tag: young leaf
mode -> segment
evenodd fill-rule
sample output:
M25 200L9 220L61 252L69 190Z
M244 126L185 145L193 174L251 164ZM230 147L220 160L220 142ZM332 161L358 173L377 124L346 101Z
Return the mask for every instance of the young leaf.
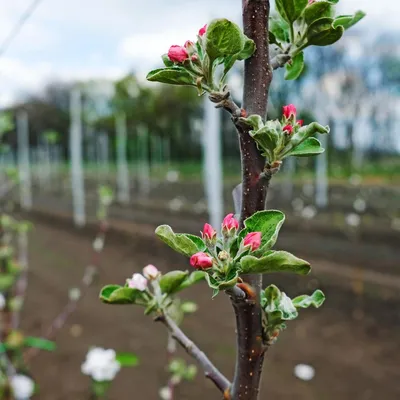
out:
M100 296L101 301L108 304L134 304L137 298L141 297L141 293L139 290L127 287L123 287L115 285L109 285L104 287L101 291Z
M315 21L321 18L327 17L330 18L333 16L333 7L331 3L327 1L318 1L309 5L305 8L304 15L305 20L308 25L310 25Z
M310 296L306 295L302 295L297 297L293 299L292 300L293 305L297 308L307 308L311 306L311 305L317 308L318 308L323 304L325 300L325 296L323 292L321 290L317 290Z
M188 301L189 302L184 302L181 304L181 308L182 312L187 313L193 313L197 311L198 307L196 303Z
M191 273L180 285L177 291L180 291L189 287L205 279L206 272L198 270Z
M245 256L240 260L241 272L242 274L261 273L284 272L290 272L305 275L311 271L310 264L306 261L296 257L290 253L283 251L269 251L266 256L259 258L249 255Z
M150 81L176 85L183 85L196 86L195 78L187 71L183 68L178 67L174 68L165 68L153 70L147 74L146 79Z
M286 154L284 158L285 158L289 156L299 156L297 157L310 156L317 155L322 153L326 150L321 146L321 143L316 138L312 137L310 137L303 142L287 153Z
M275 43L278 44L278 42L282 42L286 43L289 42L289 27L286 21L280 18L277 18L271 17L269 21L269 33L271 34L275 37L276 41ZM272 44L275 42L269 42Z
M0 292L3 292L9 289L14 284L15 278L13 275L7 274L9 275L4 275L0 276Z
M181 235L185 236L185 237L190 239L195 244L197 248L197 252L201 252L206 250L207 247L206 246L203 240L199 237L195 235L189 234L178 234L178 236Z
M275 319L277 317L282 320L291 320L295 319L299 315L291 300L285 293L280 291L275 285L269 285L264 291L263 295L264 299L263 303L264 311L268 314L273 314Z
M245 60L251 57L254 53L256 49L256 47L254 41L248 38L246 38L244 44L244 46L240 53L238 54L237 59L240 60Z
M164 64L167 68L169 68L174 67L175 63L170 60L167 54L163 54L161 57Z
M299 18L303 11L306 7L308 3L308 0L277 0L275 2L277 10L284 20L291 24Z
M188 275L188 271L183 271L178 270L174 271L171 271L161 276L159 283L162 293L171 294L177 291L182 283L187 279Z
M321 134L328 134L330 130L328 126L323 126L316 122L312 122L312 123L302 127L292 136L289 142L282 150L277 156L278 159L282 159L290 152L294 149L298 148L299 145L312 136L318 133Z
M212 62L219 57L223 57L238 54L244 49L245 41L245 37L239 27L234 23L226 19L215 19L208 25L205 40L205 49Z
M157 228L155 232L158 237L170 247L177 252L186 256L190 257L194 254L200 251L198 245L200 243L197 239L195 243L192 239L192 235L180 234L175 234L170 226L166 225L162 225Z
M257 131L250 131L251 137L256 141L258 148L262 151L265 156L271 158L274 151L277 146L279 139L280 124L279 121L267 121L264 127L263 127Z
M267 210L263 211L259 211L254 214L248 218L244 222L245 228L240 233L240 239L244 238L247 233L254 232L262 232L262 237L260 249L260 252L264 252L272 248L275 244L281 227L285 220L285 215L281 211L273 210Z
M139 358L134 354L126 352L121 352L123 353L117 353L116 356L116 361L123 367L132 367L137 366L139 362Z
M39 349L49 351L54 351L56 348L56 344L53 342L46 339L34 337L25 337L24 340L24 345L28 347L38 348Z
M304 56L303 52L299 52L292 60L291 63L286 63L285 65L286 69L285 78L287 80L294 80L298 78L300 76L304 69Z
M366 16L366 14L362 11L358 11L353 15L343 15L336 17L333 23L333 25L335 28L339 26L343 26L343 28L347 30L348 29L354 25Z
M341 26L333 27L333 19L329 18L322 18L313 22L309 27L307 31L307 39L309 45L324 46L330 45L334 43L340 39L345 29Z

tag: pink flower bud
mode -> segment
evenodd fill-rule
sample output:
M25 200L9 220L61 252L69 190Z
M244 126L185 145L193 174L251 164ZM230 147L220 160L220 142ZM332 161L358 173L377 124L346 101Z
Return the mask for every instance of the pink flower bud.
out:
M239 222L234 218L234 214L233 213L229 213L224 219L222 223L222 230L224 231L237 230L239 227Z
M129 288L136 289L140 291L144 291L147 287L147 279L142 275L138 273L134 273L136 274L133 274L132 279L129 279L127 280Z
M143 274L147 279L152 280L156 279L160 273L160 272L155 266L150 264L143 268Z
M296 107L292 104L288 104L290 105L283 106L283 114L286 119L289 119L292 115L295 119L296 115L296 111L297 113Z
M297 126L298 124L301 128L303 125L304 121L302 120L297 120L296 124L297 122Z
M191 256L190 260L190 264L197 269L208 269L212 267L213 263L213 258L209 256L209 255L203 252L199 252Z
M200 29L198 33L200 37L204 35L206 32L207 28L207 24L205 25L201 28Z
M308 0L308 4L310 5L314 3L316 0Z
M189 55L191 55L195 53L196 52L196 48L194 43L193 42L188 40L188 41L185 42L184 47Z
M185 48L181 46L177 45L172 45L169 50L168 53L168 58L173 62L177 63L181 63L183 62L188 58L188 54Z
M262 233L260 232L252 232L248 234L247 234L245 238L244 237L243 245L246 246L250 246L251 251L255 251L256 250L260 247L261 243L261 237Z
M202 238L205 240L209 240L210 241L214 239L215 239L216 235L217 234L215 230L210 224L206 223L205 223L202 234Z
M289 135L293 133L293 126L291 125L287 125L283 127L283 131Z

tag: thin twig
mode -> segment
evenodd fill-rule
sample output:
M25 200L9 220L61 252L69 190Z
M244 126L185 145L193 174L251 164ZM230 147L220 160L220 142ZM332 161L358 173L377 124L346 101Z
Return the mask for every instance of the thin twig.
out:
M155 319L155 320L163 323L167 328L173 337L186 351L190 355L197 360L204 370L205 376L213 382L221 392L225 392L229 388L231 384L227 378L216 368L208 358L205 353L198 348L184 333L172 319L167 314L162 314Z

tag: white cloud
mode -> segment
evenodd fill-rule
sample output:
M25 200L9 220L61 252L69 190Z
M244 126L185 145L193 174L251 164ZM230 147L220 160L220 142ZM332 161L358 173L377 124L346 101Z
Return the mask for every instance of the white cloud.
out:
M159 63L161 54L165 53L171 44L183 44L186 40L195 39L197 31L204 23L215 17L225 17L239 22L241 11L241 0L168 0L155 0L144 2L136 0L48 0L40 3L32 16L12 43L5 56L0 57L0 77L1 93L0 104L11 100L18 92L38 90L52 77L65 80L97 77L112 78L120 76L131 67L144 76L145 71ZM348 14L362 8L368 13L367 19L359 24L371 36L379 34L379 28L399 30L397 16L400 11L400 3L392 0L342 0L339 4L339 12ZM0 44L29 5L32 0L3 0L1 5L0 22Z

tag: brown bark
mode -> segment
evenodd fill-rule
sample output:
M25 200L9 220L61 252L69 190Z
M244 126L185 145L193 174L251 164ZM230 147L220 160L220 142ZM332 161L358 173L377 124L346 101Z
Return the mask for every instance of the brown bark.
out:
M232 301L236 316L237 330L237 355L234 380L231 390L231 398L235 400L254 400L258 399L264 356L267 347L263 341L261 308L258 297L261 289L262 276L257 274L245 277L245 282L252 286L256 294L255 298L248 298L244 301L232 296ZM244 33L255 41L257 49L254 55L245 62L243 107L247 115L256 114L265 117L267 109L269 87L272 79L272 70L269 59L268 28L268 20L270 9L270 4L268 0L242 0ZM250 136L247 130L241 130L239 136L242 165L242 203L240 224L242 228L244 220L258 211L265 209L265 203L270 176L260 180L260 176L264 169L265 161L258 150L254 141Z

